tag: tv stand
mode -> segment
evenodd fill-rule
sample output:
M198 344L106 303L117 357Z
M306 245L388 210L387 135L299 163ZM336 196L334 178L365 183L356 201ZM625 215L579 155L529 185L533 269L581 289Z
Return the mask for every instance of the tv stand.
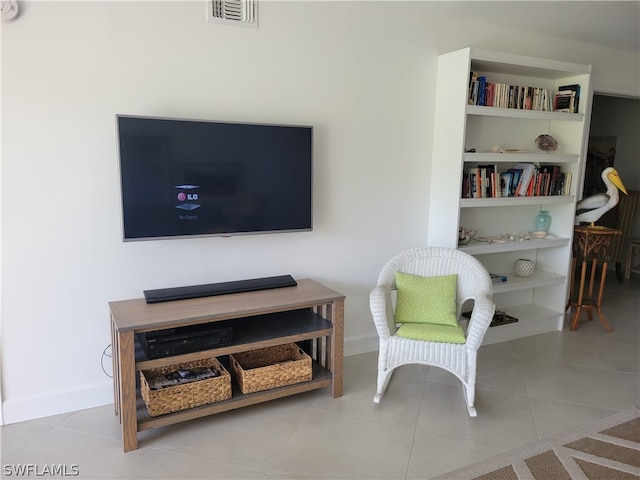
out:
M297 286L150 304L143 298L110 302L115 413L121 420L124 452L135 450L138 446L137 433L144 430L172 424L325 387L331 386L334 399L343 395L343 381L344 295L306 278L297 282ZM184 362L227 355L292 342L305 342L309 347L309 353L313 360L313 377L311 381L245 395L233 384L232 399L211 403L204 406L155 417L149 415L136 388L136 378L139 371ZM202 351L149 360L136 342L136 335L140 333L219 321L234 322L234 342L230 345ZM242 331L242 325L248 318L264 315L264 319L271 319L279 312L292 312L285 316L286 320L256 332Z

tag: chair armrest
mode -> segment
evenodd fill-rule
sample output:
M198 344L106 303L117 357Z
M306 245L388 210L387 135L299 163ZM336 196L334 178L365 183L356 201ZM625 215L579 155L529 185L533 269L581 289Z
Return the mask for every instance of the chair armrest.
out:
M487 293L475 297L474 301L474 305L469 322L467 333L467 347L473 350L478 350L482 342L484 336L493 318L495 310L495 305L492 299L492 295Z
M387 286L376 286L370 293L370 308L373 319L378 335L382 339L388 339L396 330L395 324L393 321L393 312L391 311L391 288ZM389 309L386 308L388 304Z

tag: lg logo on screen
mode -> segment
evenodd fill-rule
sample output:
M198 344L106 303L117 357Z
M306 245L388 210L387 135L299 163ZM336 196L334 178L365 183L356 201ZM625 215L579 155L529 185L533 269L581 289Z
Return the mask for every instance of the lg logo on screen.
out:
M175 207L182 210L193 210L198 208L202 205L195 203L190 203L198 200L198 193L188 191L198 189L199 186L186 184L188 185L178 185L174 188L181 190L185 190L188 192L181 191L177 194L177 198L180 204Z
M182 202L187 201L185 200L192 201L198 200L198 194L196 193L185 194L184 192L180 192L177 196L178 200Z

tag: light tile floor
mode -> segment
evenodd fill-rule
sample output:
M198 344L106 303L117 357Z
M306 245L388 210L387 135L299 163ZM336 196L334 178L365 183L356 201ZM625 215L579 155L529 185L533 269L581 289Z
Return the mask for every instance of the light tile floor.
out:
M479 417L468 418L460 385L453 376L436 368L405 366L397 370L380 405L372 403L376 381L376 352L345 358L345 396L333 400L327 388L194 421L139 433L140 449L123 454L120 429L112 405L2 427L2 476L8 478L16 477L13 465L34 465L40 474L47 465L66 465L68 475L78 471L76 478L149 479L426 479L640 404L640 275L619 284L611 273L606 290L604 311L615 331L607 334L598 320L581 322L578 331L565 330L483 347L479 351L476 404ZM32 471L31 478L43 478Z

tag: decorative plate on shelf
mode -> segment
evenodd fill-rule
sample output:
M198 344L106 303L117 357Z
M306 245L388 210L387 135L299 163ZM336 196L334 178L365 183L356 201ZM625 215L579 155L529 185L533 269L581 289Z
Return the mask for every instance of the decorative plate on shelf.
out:
M558 144L556 140L551 136L546 134L543 134L538 136L535 140L536 147L542 152L555 152L558 148Z

